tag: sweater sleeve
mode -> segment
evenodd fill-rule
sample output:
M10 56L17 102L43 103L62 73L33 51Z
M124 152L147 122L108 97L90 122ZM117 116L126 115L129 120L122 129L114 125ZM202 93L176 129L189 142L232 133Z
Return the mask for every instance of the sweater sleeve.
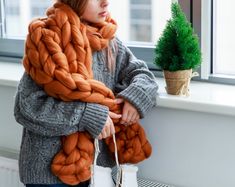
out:
M142 119L148 111L154 106L156 105L156 98L158 87L155 78L153 74L148 68L145 62L136 58L132 53L129 48L123 45L121 41L117 39L118 49L116 64L118 71L115 71L118 73L118 77L116 86L115 90L118 94L117 93L117 97L121 97L123 98L135 106L139 113Z
M47 136L57 136L68 135L78 131L83 131L87 130L94 138L98 136L102 130L105 123L107 119L108 113L108 107L101 105L93 103L88 103L77 101L70 102L66 102L50 97L44 92L42 88L35 84L31 77L25 73L22 78L19 84L15 99L14 113L16 121L22 125L29 130L42 135Z

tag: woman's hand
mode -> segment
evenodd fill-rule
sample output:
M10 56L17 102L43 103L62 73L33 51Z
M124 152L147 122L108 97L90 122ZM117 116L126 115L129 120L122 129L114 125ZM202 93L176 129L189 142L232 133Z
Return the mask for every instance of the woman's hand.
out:
M104 139L115 133L115 130L113 122L111 118L116 119L118 119L122 117L122 115L121 114L117 114L112 112L109 112L109 114L107 118L106 122L101 133L99 134L98 139Z
M131 104L127 101L121 98L117 98L116 101L117 104L120 104L124 102L122 114L122 118L120 123L126 125L130 125L139 121L140 117L138 112L136 108Z

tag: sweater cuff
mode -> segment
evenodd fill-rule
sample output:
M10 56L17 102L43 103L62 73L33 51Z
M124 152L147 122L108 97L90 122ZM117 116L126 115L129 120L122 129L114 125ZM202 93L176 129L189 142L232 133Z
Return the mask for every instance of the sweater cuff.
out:
M148 111L154 106L154 101L151 100L145 93L142 89L135 86L130 85L130 86L126 88L126 89L122 91L118 94L117 93L117 97L120 97L126 100L136 108L140 116L140 118L143 118Z
M81 131L86 130L90 133L93 138L97 138L98 136L101 132L106 122L108 115L108 111L109 111L108 107L98 104L91 103L87 103L86 106L83 116L80 122L79 129Z

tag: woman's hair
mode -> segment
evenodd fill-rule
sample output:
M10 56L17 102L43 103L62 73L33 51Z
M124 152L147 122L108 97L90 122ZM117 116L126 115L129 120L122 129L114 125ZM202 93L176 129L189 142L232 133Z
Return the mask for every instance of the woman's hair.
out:
M88 2L88 0L58 0L58 1L66 4L72 8L78 15L80 17L84 12Z
M81 17L82 16L84 12L86 7L89 0L56 0L59 2L66 4L72 8L77 14L80 18L82 22L83 21ZM117 45L115 41L114 44L114 49L110 49L112 48L109 46L106 48L106 52L105 50L103 50L103 54L106 59L107 64L106 64L109 71L113 73L115 72L115 58L117 54L114 54L118 51L117 49Z

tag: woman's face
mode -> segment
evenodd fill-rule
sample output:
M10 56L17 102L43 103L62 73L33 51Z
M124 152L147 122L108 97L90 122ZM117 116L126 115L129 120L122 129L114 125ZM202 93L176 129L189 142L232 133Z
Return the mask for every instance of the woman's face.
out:
M88 22L95 23L99 23L104 22L108 14L108 7L109 3L108 0L88 0L88 2L85 10L82 16L80 17L84 20Z

